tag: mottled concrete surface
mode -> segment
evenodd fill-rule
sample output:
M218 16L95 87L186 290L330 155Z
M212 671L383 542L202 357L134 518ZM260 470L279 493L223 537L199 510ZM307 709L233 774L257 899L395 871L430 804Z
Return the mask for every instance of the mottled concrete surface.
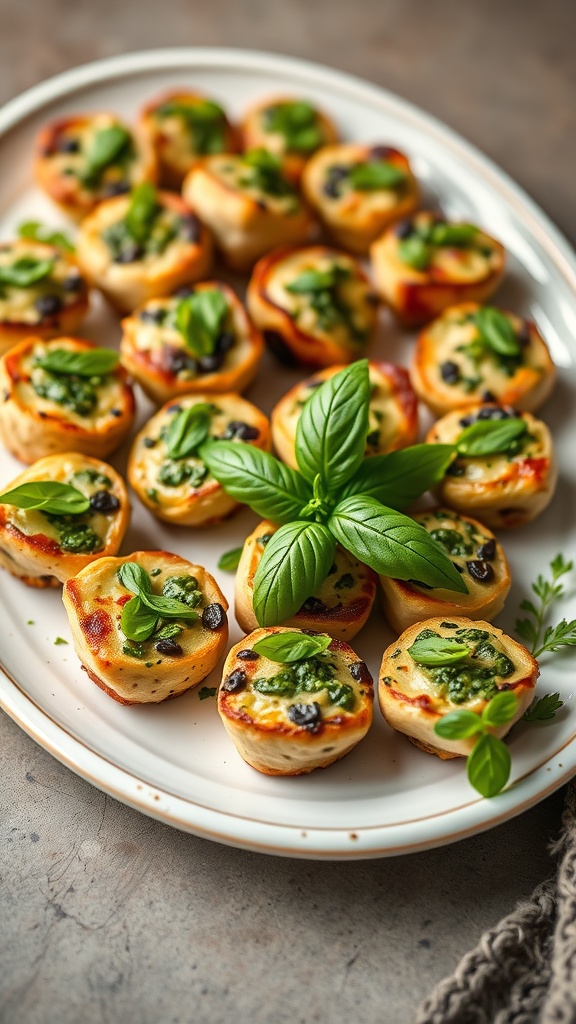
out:
M233 1021L259 1023L410 1024L417 1002L491 926L551 870L546 845L558 826L561 793L507 825L452 847L405 858L347 864L277 860L222 847L174 831L125 808L78 779L27 738L9 719L0 715L0 1024L226 1024ZM341 67L391 88L448 122L492 156L534 196L573 240L576 236L574 173L576 154L574 33L576 12L572 2L477 0L358 0L348 7L330 0L252 0L166 1L154 7L103 0L93 4L60 0L1 1L1 101L56 71L99 57L146 47L176 44L236 45L287 52Z

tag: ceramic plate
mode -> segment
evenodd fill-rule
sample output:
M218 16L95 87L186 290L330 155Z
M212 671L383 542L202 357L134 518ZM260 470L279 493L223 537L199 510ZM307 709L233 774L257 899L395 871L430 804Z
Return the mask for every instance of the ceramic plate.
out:
M442 762L421 752L387 727L377 712L368 736L349 756L327 770L292 779L267 778L243 763L225 734L212 699L200 701L197 689L160 706L121 707L86 679L70 645L55 645L56 637L71 638L59 591L33 591L2 572L0 586L3 607L1 705L34 739L84 778L127 804L179 828L226 843L271 853L320 858L354 858L398 854L448 843L494 825L526 809L561 785L576 768L576 714L573 675L567 655L543 661L538 692L560 691L566 703L552 725L517 725L510 740L513 768L510 788L493 800L483 800L467 784L463 761ZM34 217L56 226L62 219L33 186L30 157L35 133L45 120L76 111L108 108L132 118L143 102L168 86L187 85L216 97L236 116L254 99L273 93L297 93L319 103L338 123L344 138L397 145L410 156L428 202L439 206L451 217L477 222L502 241L510 254L508 273L496 301L533 318L547 338L560 371L557 389L542 413L553 429L561 470L559 492L553 504L535 524L505 535L504 542L512 566L513 588L498 625L512 633L518 606L536 575L558 551L574 552L576 467L573 444L576 428L576 260L565 240L526 196L492 164L445 127L393 95L347 75L285 57L223 49L175 49L114 58L65 73L15 99L0 114L4 174L0 178L0 237L8 238L17 224ZM197 531L164 527L135 501L134 517L122 551L162 547L203 563L215 574L232 604L233 577L215 569L219 554L241 543L257 519L246 509L216 529ZM299 378L268 359L248 397L266 410ZM378 608L353 645L377 677L381 654L392 638ZM375 355L407 364L413 339L383 314ZM85 333L92 339L111 345L119 340L118 322L101 302L94 305ZM6 454L1 455L0 484L8 483L22 468ZM140 423L152 413L151 404L139 394ZM576 618L576 607L567 600L561 613ZM127 451L113 460L122 472ZM239 640L239 629L232 625L231 642ZM217 685L216 672L205 685Z

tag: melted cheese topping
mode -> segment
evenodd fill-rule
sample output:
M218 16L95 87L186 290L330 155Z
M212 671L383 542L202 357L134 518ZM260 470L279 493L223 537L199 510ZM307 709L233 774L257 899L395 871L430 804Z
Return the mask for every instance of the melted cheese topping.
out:
M55 152L42 158L50 163L50 169L52 177L72 176L77 184L78 194L88 198L101 193L106 186L120 180L130 186L142 180L146 167L146 162L139 148L137 138L132 134L133 155L118 163L114 163L104 169L98 186L92 189L83 184L78 176L86 170L86 153L90 150L96 133L116 125L127 128L115 115L105 112L101 112L89 117L74 118L59 137L77 141L80 148L75 152Z
M39 260L52 260L52 268L48 276L29 287L20 287L12 285L0 284L0 321L11 323L37 325L43 321L44 315L36 307L37 301L48 295L56 295L63 308L78 302L86 293L86 285L75 266L57 248L29 240L19 240L11 243L3 243L0 247L0 267L7 267L24 257L32 257ZM64 287L64 283L73 277L79 285L69 291Z
M246 196L258 204L263 204L267 212L283 216L299 213L301 209L301 204L297 192L282 196L272 195L251 183L253 170L243 159L240 155L223 154L209 157L204 160L202 166L205 172L217 179L223 185Z
M518 472L522 473L523 465L528 464L533 460L545 459L549 460L551 456L551 441L548 429L542 421L536 419L528 413L518 414L528 423L528 432L523 439L522 449L515 455L499 454L468 458L458 456L458 465L463 468L462 476L448 476L444 478L454 485L460 481L469 485L493 486L497 482L501 484L517 476ZM460 410L448 414L436 422L427 438L427 442L450 444L455 443L464 429L461 423L462 411Z

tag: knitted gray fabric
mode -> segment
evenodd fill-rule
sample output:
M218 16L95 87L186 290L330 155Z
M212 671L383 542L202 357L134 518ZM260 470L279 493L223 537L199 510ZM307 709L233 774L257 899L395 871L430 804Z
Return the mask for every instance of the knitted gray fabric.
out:
M419 1008L414 1024L576 1024L576 781L572 781L567 792L560 837L552 851L560 859L556 877L539 884L528 901L522 903L493 929L483 935L477 947L463 958L453 975L443 980Z

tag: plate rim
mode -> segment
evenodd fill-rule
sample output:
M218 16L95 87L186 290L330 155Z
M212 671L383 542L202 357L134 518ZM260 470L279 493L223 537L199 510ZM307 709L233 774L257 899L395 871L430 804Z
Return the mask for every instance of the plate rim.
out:
M529 809L568 781L576 769L576 735L540 766L523 776L494 801L475 800L466 806L411 823L360 827L352 831L343 827L307 828L248 819L205 807L153 786L99 754L60 725L34 702L4 667L0 665L0 707L39 745L91 784L129 806L174 827L227 845L284 856L343 860L381 857L416 852L454 842L496 826ZM77 91L120 77L124 78L156 70L179 72L222 65L226 70L275 74L280 72L300 82L305 76L323 86L333 85L359 98L363 96L409 119L414 126L435 137L481 175L488 186L495 189L539 239L561 275L576 295L576 254L567 238L522 187L478 148L433 115L387 89L326 65L282 54L231 47L167 47L116 55L71 68L35 85L7 102L0 110L0 138L46 106ZM453 819L449 832L427 823Z

